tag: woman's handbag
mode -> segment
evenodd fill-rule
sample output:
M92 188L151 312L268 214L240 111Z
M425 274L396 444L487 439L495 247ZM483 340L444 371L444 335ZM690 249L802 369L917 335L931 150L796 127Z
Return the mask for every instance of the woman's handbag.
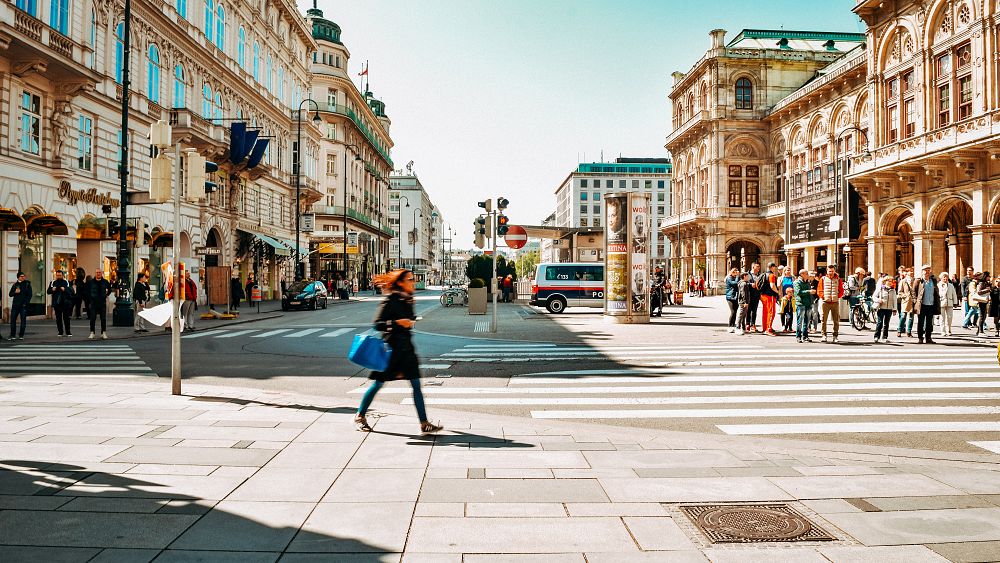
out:
M379 372L384 372L388 367L392 351L390 347L379 336L370 334L358 334L354 336L352 345L347 357L352 362L368 369Z

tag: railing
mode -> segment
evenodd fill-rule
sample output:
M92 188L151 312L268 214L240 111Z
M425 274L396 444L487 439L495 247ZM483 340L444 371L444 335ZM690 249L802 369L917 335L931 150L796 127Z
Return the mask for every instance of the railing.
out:
M348 117L363 134L369 142L392 168L394 165L387 150L383 144L353 109L346 106L334 104L326 104L326 111L340 114Z
M786 208L786 203L783 201L774 203L768 205L763 208L764 212L762 216L767 217L783 216Z
M824 75L820 78L811 82L783 99L772 107L768 113L772 114L794 103L810 93L838 79L843 75L866 63L866 50L861 48L857 54L846 62L841 66Z
M396 232L385 225L378 225L376 221L371 217L356 210L348 207L346 214L349 217L378 230L392 237L396 236ZM323 215L340 216L345 215L343 206L313 205L313 212Z
M666 143L668 144L672 142L686 134L696 124L708 119L708 110L699 110L668 135Z
M68 38L54 31L50 31L49 36L49 44L52 49L61 54L72 59L73 53L73 42Z
M15 27L21 32L37 41L41 41L42 33L44 23L23 11L17 10L15 13Z

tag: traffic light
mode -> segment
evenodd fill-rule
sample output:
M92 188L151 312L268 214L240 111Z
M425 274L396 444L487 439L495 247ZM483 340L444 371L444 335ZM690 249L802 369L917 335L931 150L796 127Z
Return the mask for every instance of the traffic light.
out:
M115 218L109 217L106 222L106 234L107 238L111 239L115 239L120 236L119 223L119 219Z
M510 201L505 198L501 196L501 197L498 198L497 203L497 209L502 212L504 210L508 207L509 202Z
M509 219L506 215L500 214L497 218L497 235L502 236L506 235L509 229Z
M487 199L487 200L479 202L478 201L478 206L483 209L488 213L492 212L492 199Z
M170 201L172 192L173 168L172 159L161 153L155 157L151 161L150 190L149 188L150 199L158 203L164 203Z
M206 180L206 174L217 172L218 166L215 162L207 161L207 159L196 152L190 151L188 154L186 163L185 174L187 185L187 198L189 201L196 202L200 199L205 197L206 193L214 192L217 188L216 182Z
M474 222L474 226L475 246L482 249L485 245L485 217L478 217Z

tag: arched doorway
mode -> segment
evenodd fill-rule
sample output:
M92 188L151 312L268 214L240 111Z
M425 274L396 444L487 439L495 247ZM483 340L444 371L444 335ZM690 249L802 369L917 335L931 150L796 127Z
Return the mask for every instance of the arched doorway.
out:
M947 233L944 243L945 256L932 256L932 263L943 264L947 272L956 273L962 272L972 264L972 233L970 226L973 222L973 211L969 203L962 199L955 198L941 203L938 207L939 211L932 217L931 228L936 231Z
M760 258L761 248L757 244L747 241L738 240L727 243L727 271L732 268L736 268L742 271L748 271L754 262L759 262Z
M889 248L884 249L883 269L888 270L884 273L895 273L899 267L904 267L912 268L914 264L913 233L912 223L913 219L911 211L904 207L899 207L888 212L882 222L882 233L887 236L895 236L896 240L889 260Z
M209 232L206 241L206 247L213 248L220 248L221 252L221 236L217 228L212 228ZM209 254L205 256L205 266L210 267L219 266L221 262L221 254Z

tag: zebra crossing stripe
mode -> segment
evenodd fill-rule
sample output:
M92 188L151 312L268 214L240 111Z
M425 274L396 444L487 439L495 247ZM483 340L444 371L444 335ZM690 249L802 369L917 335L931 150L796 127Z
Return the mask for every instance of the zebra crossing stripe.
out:
M324 329L318 328L312 328L308 329L302 330L288 334L283 335L282 337L287 338L297 338L311 334L322 330Z
M268 337L287 332L292 329L275 329L277 330L272 330L251 336L251 338L263 338Z
M804 403L845 402L921 401L968 400L1000 400L1000 393L959 393L908 393L821 395L720 396L660 397L533 397L471 397L465 398L443 397L428 397L424 399L426 404L476 406L513 406L520 405L543 406L550 405L599 406L622 405L677 405L702 404ZM400 404L413 404L413 398L405 398Z
M808 434L913 432L1000 432L1000 422L990 421L935 422L929 421L887 421L882 422L848 423L756 424L746 425L716 425L718 429L729 435L765 435Z
M549 419L618 419L633 418L642 419L665 418L717 418L822 417L851 416L936 415L987 415L1000 413L1000 406L956 406L936 407L917 406L915 407L827 407L805 408L705 409L668 409L646 410L619 409L609 410L555 410L531 411L532 418Z
M258 331L260 329L249 329L245 330L239 330L216 336L215 338L233 338L253 333Z
M970 441L969 444L979 447L994 453L1000 454L1000 441Z
M77 366L58 364L54 362L50 362L46 365L14 366L4 366L4 372L43 371L49 371L58 370L66 372L82 372L98 370L99 371L125 371L146 370L151 371L143 361L120 361L116 360L115 364L128 364L126 365L116 365L102 366L98 368L94 366Z
M130 346L126 345L96 344L70 344L32 345L22 344L11 347L9 350L37 350L41 351L54 350L80 350L84 351L89 350L131 350Z
M777 384L738 385L659 385L625 387L619 386L605 387L522 388L500 387L436 387L424 389L424 395L458 395L462 394L477 395L513 395L518 394L541 395L574 394L611 394L620 395L626 393L679 393L732 392L814 391L904 389L972 389L977 388L1000 389L1000 381L927 381L887 382L872 382ZM411 389L385 387L381 390L381 394L411 394ZM366 392L363 388L350 391L358 394Z
M331 338L339 336L343 334L355 331L357 329L353 327L349 327L347 328L341 328L325 334L319 336L322 338Z
M197 332L193 334L185 334L180 338L187 339L191 339L204 337L213 335L217 335L226 332L226 329L215 329L202 332Z
M806 376L800 375L743 375L726 372L715 374L691 376L679 375L652 375L644 377L595 377L535 378L523 376L510 377L509 385L564 384L568 382L601 384L610 383L646 383L740 381L798 381L896 379L945 379L953 382L956 376L936 373L937 371L921 373L909 369L902 373L848 373L822 374ZM997 378L994 366L986 366L990 370L985 372L966 372L957 377L965 379L986 378ZM621 387L626 392L630 387ZM672 373L684 373L675 371Z

